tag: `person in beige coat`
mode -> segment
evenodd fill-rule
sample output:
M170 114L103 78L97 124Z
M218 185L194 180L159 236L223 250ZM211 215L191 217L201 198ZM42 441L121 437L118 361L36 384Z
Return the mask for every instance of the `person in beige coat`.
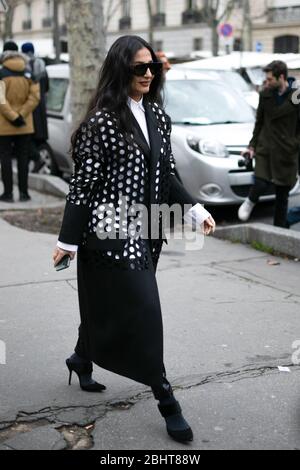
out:
M18 173L18 182L20 197L20 201L26 201L31 200L28 191L28 160L30 145L30 136L34 133L33 118L32 112L37 107L40 97L40 93L39 84L35 82L27 68L27 62L25 56L17 51L17 46L14 42L10 41L4 45L4 51L1 58L2 67L0 70L0 143L1 171L4 188L4 192L0 197L0 201L9 202L13 202L12 158L17 157Z

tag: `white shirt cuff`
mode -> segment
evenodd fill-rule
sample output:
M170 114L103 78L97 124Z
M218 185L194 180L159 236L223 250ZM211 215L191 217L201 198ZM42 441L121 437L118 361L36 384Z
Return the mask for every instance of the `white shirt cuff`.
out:
M200 203L198 203L195 205L185 214L184 219L185 222L192 225L196 224L196 226L200 226L204 221L208 219L211 215Z
M57 241L57 247L63 249L63 250L73 252L77 252L78 249L78 245L72 245L60 242L61 241Z

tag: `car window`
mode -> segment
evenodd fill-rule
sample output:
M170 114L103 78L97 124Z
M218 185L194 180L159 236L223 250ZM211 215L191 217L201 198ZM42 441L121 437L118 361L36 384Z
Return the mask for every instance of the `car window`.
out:
M47 94L47 111L60 112L64 109L63 108L66 94L69 82L68 79L62 78L49 78L49 90Z
M229 85L233 87L233 89L238 89L243 92L247 92L251 91L251 87L250 86L238 73L228 71L230 72L221 72L220 74L221 76Z
M167 80L166 84L165 93L166 110L171 117L172 121L176 123L195 125L207 125L237 122L235 123L254 122L254 112L241 95L235 92L229 87L221 81L210 80Z

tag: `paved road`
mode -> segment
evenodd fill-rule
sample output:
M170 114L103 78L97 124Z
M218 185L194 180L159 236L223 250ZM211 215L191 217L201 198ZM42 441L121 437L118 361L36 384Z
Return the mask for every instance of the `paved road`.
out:
M67 373L64 360L72 351L76 338L78 314L75 265L65 272L55 273L51 263L51 253L56 240L56 236L29 232L11 226L0 218L0 345L6 345L6 364L0 364L0 449L59 449L63 448L124 449L300 449L300 367L292 364L293 342L300 339L299 316L300 297L299 290L300 263L269 256L245 246L211 238L207 238L203 251L185 251L180 240L173 240L164 250L158 273L165 329L165 361L169 379L175 388L186 418L194 429L195 441L187 447L169 439L149 388L96 367L95 377L107 385L107 390L97 396L81 392L76 378L70 388L67 384ZM280 372L277 366L287 366L291 372ZM270 258L278 261L278 265L267 264ZM92 424L89 430L77 427Z

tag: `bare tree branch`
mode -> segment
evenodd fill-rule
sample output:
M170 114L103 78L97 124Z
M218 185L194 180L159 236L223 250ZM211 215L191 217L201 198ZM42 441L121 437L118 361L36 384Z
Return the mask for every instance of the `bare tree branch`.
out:
M107 32L109 25L110 22L113 17L119 8L122 2L122 0L109 0L109 2L106 11L104 15L104 31Z
M218 26L224 19L230 15L234 8L235 0L229 0L226 4L224 9L221 13L219 12L220 8L220 0L215 1L213 0L204 0L202 10L202 16L204 20L211 29L212 39L212 49L213 55L218 55L219 45L219 41Z
M1 37L3 41L3 42L7 39L13 37L13 33L12 28L13 21L16 7L21 3L23 3L19 0L12 0L6 5L8 5L8 9L7 11L0 14L4 19L4 21L0 24L4 27L1 31Z

